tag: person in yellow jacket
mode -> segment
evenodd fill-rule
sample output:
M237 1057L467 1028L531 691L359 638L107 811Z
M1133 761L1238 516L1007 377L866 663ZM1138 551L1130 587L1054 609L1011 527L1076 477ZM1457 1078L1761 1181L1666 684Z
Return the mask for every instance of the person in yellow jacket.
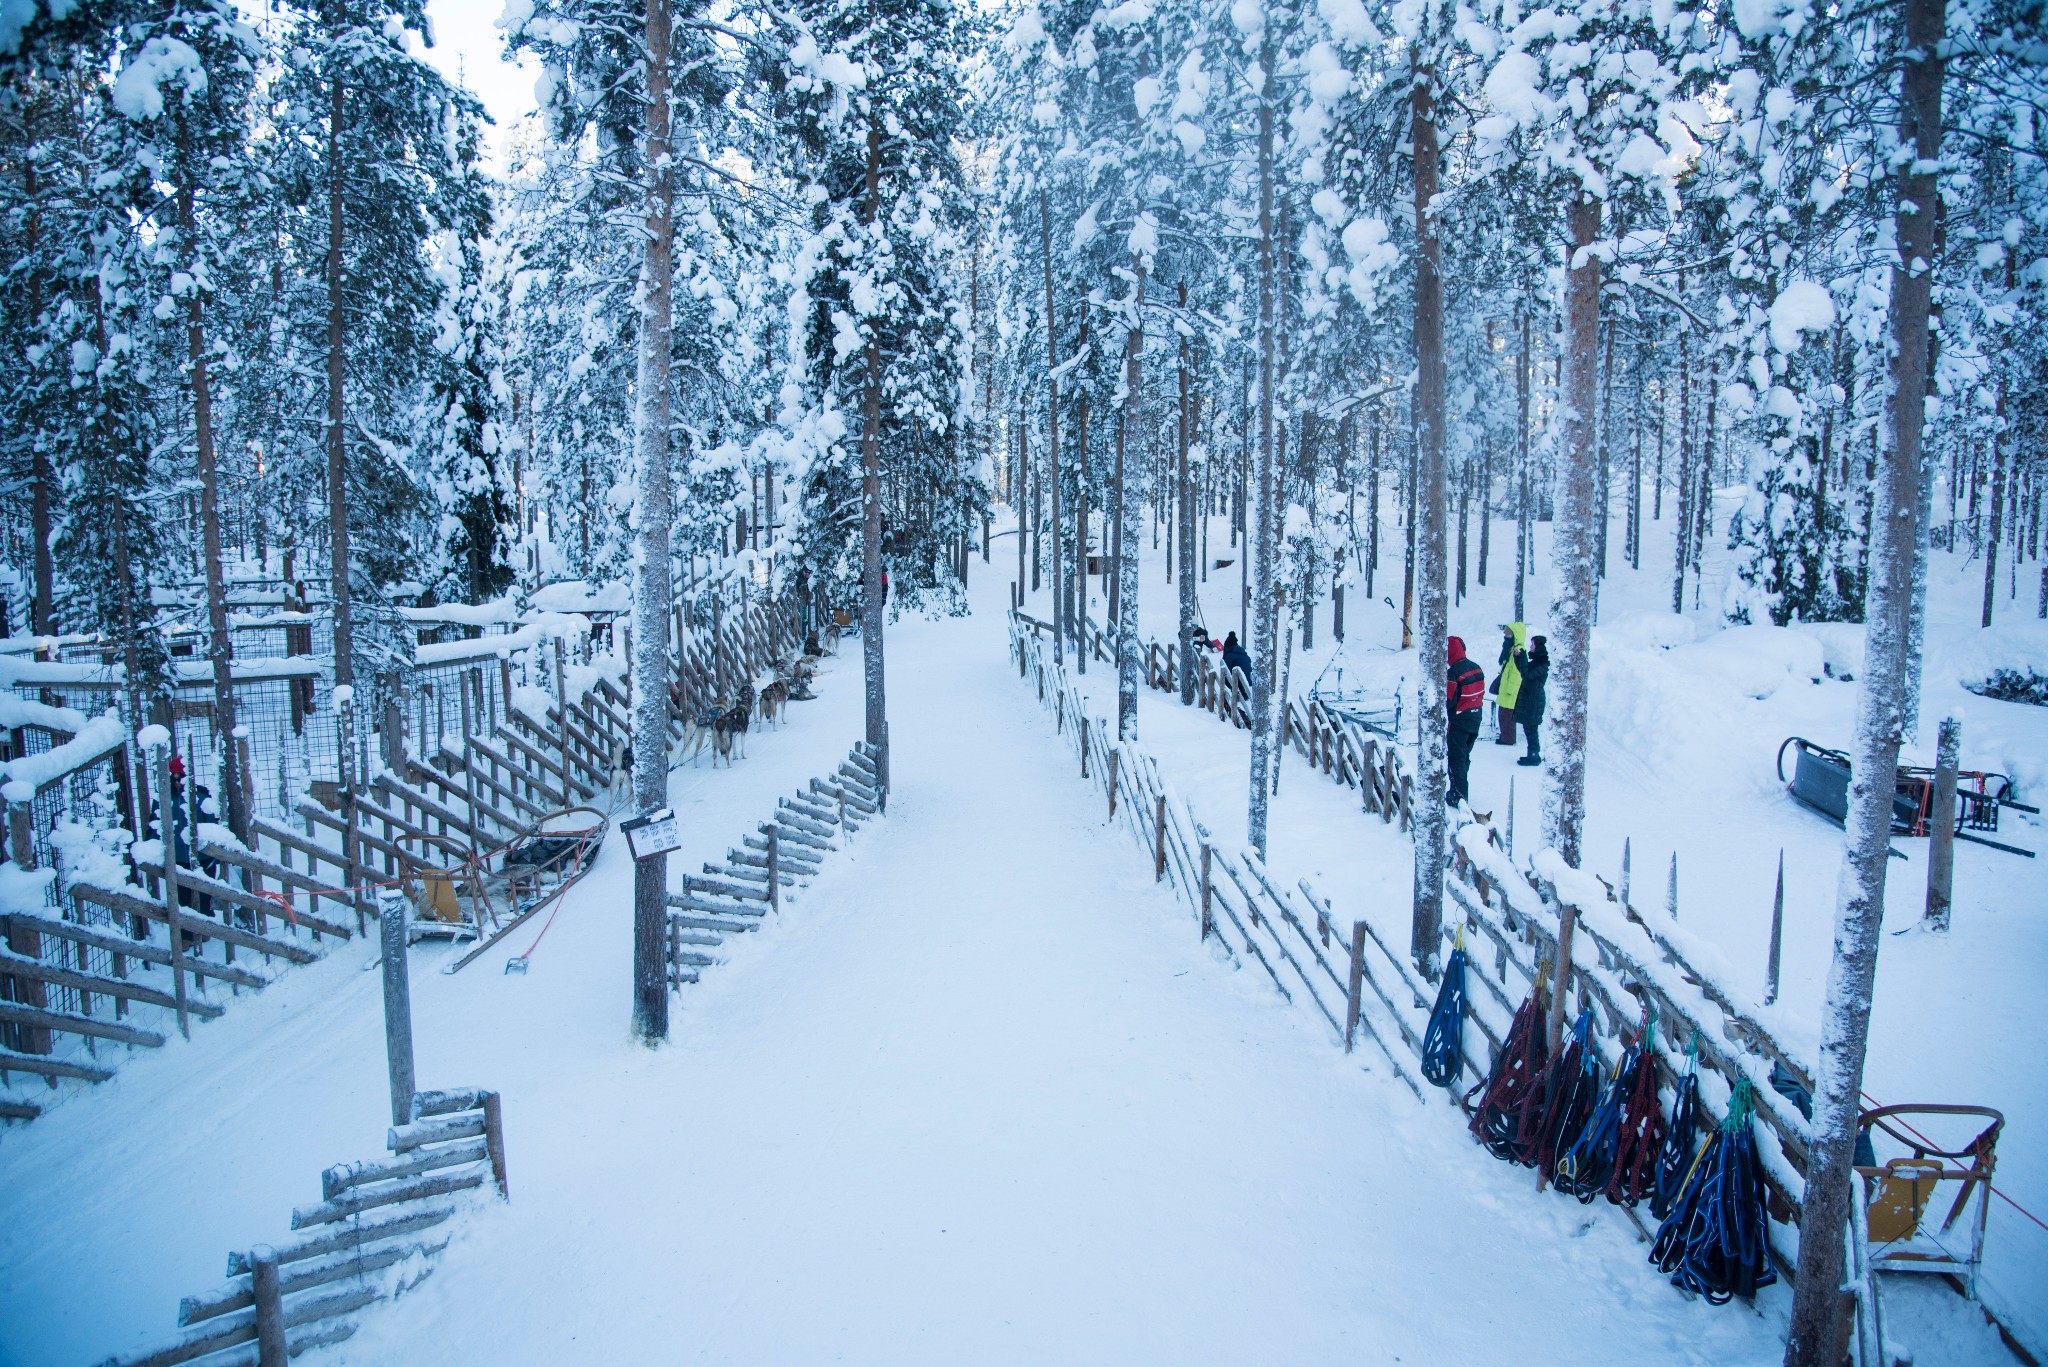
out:
M1517 744L1515 710L1520 689L1521 677L1513 656L1527 646L1528 632L1525 622L1502 624L1503 639L1498 661L1499 671L1492 689L1496 697L1498 724L1497 744L1509 746Z

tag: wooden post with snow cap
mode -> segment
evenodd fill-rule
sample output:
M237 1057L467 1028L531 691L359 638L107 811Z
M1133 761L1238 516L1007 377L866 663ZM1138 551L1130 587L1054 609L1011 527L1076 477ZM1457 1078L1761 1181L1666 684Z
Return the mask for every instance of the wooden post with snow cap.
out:
M1667 914L1675 923L1678 916L1678 855L1674 849L1670 862L1667 885Z
M768 898L771 908L779 913L779 828L772 822L765 827ZM842 832L846 829L845 818L844 794L842 789L840 797L840 828Z
M1778 861L1763 1004L1769 1006L1776 1002L1779 990L1784 900L1784 854L1781 848Z
M1077 735L1079 739L1080 761L1080 775L1085 779L1089 777L1088 757L1089 753L1089 724L1085 712L1077 712Z
M562 637L557 633L553 638L554 679L565 798L574 797L569 791L571 768L569 717L566 700L566 654Z
M1200 918L1201 938L1205 942L1213 928L1212 904L1212 847L1205 838L1201 843L1200 864Z
M1117 802L1117 788L1121 754L1120 747L1112 747L1108 753L1107 783L1108 815L1107 820L1113 823L1116 814Z
M1960 739L1960 723L1955 717L1945 717L1939 725L1936 778L1929 821L1928 886L1923 924L1930 930L1945 932L1949 929L1953 887L1953 855L1955 835Z
M1620 900L1625 910L1631 909L1631 872L1632 852L1630 839L1625 837L1620 876ZM1632 909L1629 914L1633 915Z

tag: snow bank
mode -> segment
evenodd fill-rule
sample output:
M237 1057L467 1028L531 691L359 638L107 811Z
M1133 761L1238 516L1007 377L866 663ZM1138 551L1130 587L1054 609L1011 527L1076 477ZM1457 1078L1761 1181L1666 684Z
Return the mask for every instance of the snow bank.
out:
M92 761L125 741L125 729L116 715L111 711L86 723L71 740L41 753L8 761L4 768L7 781L0 791L10 803L31 801L37 790Z
M1822 649L1826 672L1836 679L1853 680L1862 669L1865 649L1865 627L1856 623L1813 623L1793 625L1790 629L1815 640Z
M2048 622L2023 620L2000 624L1967 633L1951 644L1942 656L1941 673L1966 689L1978 690L1988 678L2002 670L2048 677Z
M1608 647L1651 648L1667 648L1694 643L1697 639L1697 626L1693 619L1675 613L1641 611L1620 614L1596 627L1594 632L1595 654Z
M555 613L623 612L630 610L630 593L626 582L618 581L594 587L582 580L568 580L544 586L530 596L534 610Z
M509 624L517 620L518 612L510 594L495 600L481 604L446 603L428 607L399 607L398 612L408 620L416 623L437 624L441 623L480 627Z
M1688 667L1705 682L1714 682L1754 699L1768 699L1788 683L1811 683L1824 677L1825 656L1819 641L1797 630L1766 625L1732 626L1681 652Z
M573 614L547 613L509 633L475 639L418 646L415 653L415 661L420 667L490 656L504 657L557 637L565 639L587 637L592 627L588 618Z
M11 729L28 726L37 726L53 731L75 734L85 728L87 720L84 714L73 709L52 706L19 697L11 693L0 692L0 728Z

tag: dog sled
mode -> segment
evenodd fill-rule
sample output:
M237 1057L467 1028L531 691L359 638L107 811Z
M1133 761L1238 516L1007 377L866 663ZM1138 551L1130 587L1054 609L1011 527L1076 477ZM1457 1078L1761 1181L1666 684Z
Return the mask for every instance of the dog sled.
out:
M593 807L562 808L539 819L494 849L480 850L450 834L410 833L398 841L401 887L413 907L410 940L437 939L474 944L443 967L444 974L459 971L537 913L557 904L590 869L602 844L609 820Z
M1783 742L1777 757L1777 774L1795 800L1840 825L1846 821L1851 770L1849 754L1794 736ZM2038 815L2039 809L2014 800L2009 776L1982 771L1959 771L1957 775L1955 838L2030 857L2031 852L1986 837L1981 833L1998 831L2001 807ZM1898 769L1893 804L1892 835L1923 838L1931 833L1936 769L1901 765ZM1787 781L1784 762L1787 750L1796 750L1792 776Z

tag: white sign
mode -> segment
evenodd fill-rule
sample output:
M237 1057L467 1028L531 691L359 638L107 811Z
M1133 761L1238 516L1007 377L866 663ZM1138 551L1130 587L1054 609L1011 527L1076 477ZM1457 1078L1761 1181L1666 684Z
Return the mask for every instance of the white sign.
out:
M673 809L665 809L622 823L618 829L627 836L633 857L638 860L668 853L678 848L681 843L679 824Z

